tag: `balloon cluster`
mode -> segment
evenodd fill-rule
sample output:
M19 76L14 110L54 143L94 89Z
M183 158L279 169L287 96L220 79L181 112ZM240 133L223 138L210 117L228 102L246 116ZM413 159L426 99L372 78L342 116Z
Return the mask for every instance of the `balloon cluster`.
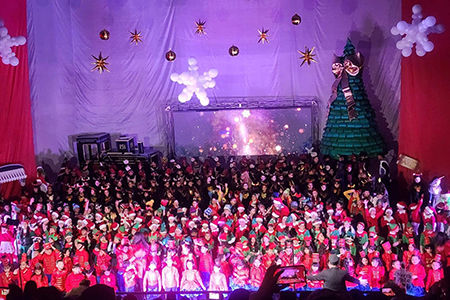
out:
M423 20L422 8L418 3L412 7L413 16L412 14L412 23L410 24L403 20L397 23L397 25L391 28L391 34L396 35L403 35L402 39L396 43L396 47L401 50L403 57L409 57L412 53L413 44L416 44L416 54L421 57L425 55L427 52L431 52L434 48L434 44L428 38L428 34L433 33L441 33L445 30L443 24L436 25L436 18L432 16L429 16Z
M9 64L16 67L19 63L19 59L15 56L17 55L12 51L11 47L23 45L26 43L26 38L22 36L12 37L8 34L8 29L4 26L4 22L0 19L0 57L2 61L5 65Z
M200 75L198 71L197 61L194 57L190 57L188 60L189 67L188 72L184 72L180 74L173 73L169 76L172 81L186 86L180 94L179 93L178 99L182 104L190 100L195 93L196 96L202 106L207 106L210 102L205 90L209 88L213 88L216 84L214 79L218 74L218 70L212 69Z

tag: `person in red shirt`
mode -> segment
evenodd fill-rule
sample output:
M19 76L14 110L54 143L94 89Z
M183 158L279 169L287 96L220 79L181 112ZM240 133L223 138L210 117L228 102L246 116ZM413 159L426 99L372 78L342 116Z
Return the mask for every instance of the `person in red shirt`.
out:
M395 272L396 272L401 269L401 264L399 260L394 260L391 265L392 268L391 269L389 273L389 280L394 281L395 281Z
M170 291L177 291L179 287L179 282L180 278L178 270L173 266L173 262L170 258L166 258L166 265L162 270L161 278L163 290L167 292Z
M34 274L31 277L30 281L35 281L37 286L37 288L44 287L48 287L49 283L48 284L48 280L43 271L43 270L42 266L38 263L37 263L34 270Z
M231 289L233 290L246 287L249 279L249 270L245 265L243 261L239 259L237 262L233 272L232 278L232 282L230 284Z
M383 266L381 264L380 258L374 257L371 262L371 266L369 269L369 286L370 286L372 290L379 290L381 287L384 281L385 270Z
M427 291L437 282L438 282L444 278L444 275L442 267L441 262L437 260L434 260L431 265L431 269L429 270L427 275L426 290Z
M27 261L27 257L25 253L24 253L21 258L20 265L18 269L14 270L15 282L23 289L28 281L30 281L31 277L33 273L31 269L29 267Z
M424 292L423 291L425 284L424 280L426 276L425 268L421 265L420 258L417 254L414 254L411 258L411 263L408 268L408 271L411 272L412 276L412 280L411 285L412 286L410 294L414 295L415 296L423 296Z
M198 266L200 274L202 281L206 288L208 288L210 279L210 276L213 269L213 265L214 265L212 256L207 247L203 245L200 250L202 251L199 255L199 266Z
M100 278L100 284L103 284L113 288L116 292L117 290L116 279L114 275L114 274L111 273L111 268L109 267L104 270L103 274Z
M2 287L7 287L8 285L13 283L14 279L14 275L12 271L11 270L11 265L8 263L3 265L3 272L0 273L0 283Z
M76 250L74 255L73 258L73 265L78 264L83 272L83 270L88 270L90 269L89 262L89 255L84 246L84 242L79 239L75 240L75 246Z
M92 286L96 284L97 284L97 279L95 275L94 277L94 273L95 269L94 268L90 268L92 269L86 270L85 275L86 279L90 281L90 286Z
M321 289L323 285L323 281L312 281L308 280L307 283L307 289L313 291L311 290ZM316 263L313 263L309 272L308 271L308 275L316 275L320 273L319 267L319 263L315 262Z
M50 282L52 274L56 267L56 263L60 258L60 253L54 246L49 243L48 243L44 245L44 249L41 252L38 259L42 264L44 274L46 275L48 282Z
M53 272L51 280L51 286L55 287L62 292L65 292L65 285L67 274L68 273L66 269L62 260L58 260L56 264L56 268Z
M134 292L136 287L136 283L137 273L136 269L134 265L131 265L129 261L125 261L127 262L124 262L125 271L123 275L124 283L126 292Z
M253 262L253 263L250 269L250 285L252 288L252 290L258 290L261 285L263 279L265 274L265 270L261 263L260 259L257 256Z
M74 288L78 287L81 281L85 279L85 277L82 273L81 267L77 264L74 264L72 268L72 272L66 277L65 288L66 292L68 293Z

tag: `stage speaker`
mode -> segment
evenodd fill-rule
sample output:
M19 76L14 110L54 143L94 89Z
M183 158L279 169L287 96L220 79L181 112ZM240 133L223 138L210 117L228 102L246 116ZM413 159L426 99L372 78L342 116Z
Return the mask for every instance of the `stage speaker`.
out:
M143 154L144 152L144 145L142 141L138 141L138 152L139 154Z
M125 152L135 153L135 148L134 139L135 138L126 136L122 136L115 140L116 142L117 151L120 152L124 153Z

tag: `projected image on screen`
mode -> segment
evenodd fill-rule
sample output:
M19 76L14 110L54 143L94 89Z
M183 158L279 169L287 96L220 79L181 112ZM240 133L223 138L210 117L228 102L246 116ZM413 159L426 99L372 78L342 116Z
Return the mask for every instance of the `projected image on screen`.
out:
M305 146L311 145L311 108L283 108L281 109L243 109L212 111L186 111L174 112L175 148L176 156L203 156L210 155L214 156L229 155L273 155L281 152L286 153L301 152Z

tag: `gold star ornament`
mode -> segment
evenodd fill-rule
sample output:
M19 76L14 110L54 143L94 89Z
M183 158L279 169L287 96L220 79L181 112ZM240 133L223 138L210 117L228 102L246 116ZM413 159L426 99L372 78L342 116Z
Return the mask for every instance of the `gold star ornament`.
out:
M315 47L314 47L311 49L309 49L306 45L305 47L305 51L303 52L299 50L298 51L301 55L300 59L302 59L303 60L300 66L302 66L306 63L311 66L311 62L313 62L317 63L317 62L314 58L314 56L317 54L312 54L313 50L314 52Z
M131 40L131 45L133 42L137 44L135 45L138 45L138 42L142 42L142 39L141 32L137 32L137 30L135 30L134 33L130 31L131 37L130 36Z
M202 21L200 20L197 22L195 22L196 26L196 31L195 33L200 35L205 34L206 34L204 30L205 30L205 27L206 21Z
M105 57L102 57L101 51L98 57L97 57L93 55L91 56L96 60L93 64L96 66L90 71L98 70L100 74L101 73L104 71L110 72L107 67L108 64L109 66L109 63L105 61L109 58L109 56Z
M263 30L258 30L259 34L259 38L258 43L262 42L264 45L264 41L265 42L269 43L268 39L266 38L268 38L268 34L267 34L269 30L264 30L264 28L261 29Z

